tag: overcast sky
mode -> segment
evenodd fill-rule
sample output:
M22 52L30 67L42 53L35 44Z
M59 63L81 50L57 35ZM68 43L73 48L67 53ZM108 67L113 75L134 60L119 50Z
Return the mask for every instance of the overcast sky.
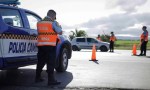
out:
M64 31L69 32L72 30L76 30L74 29L76 28L80 30L85 30L89 36L95 36L95 37L99 34L110 34L111 30L112 31L117 35L115 36L139 36L142 31L141 29L144 24L148 27L148 31L150 32L150 9L149 11L150 4L150 0L20 0L21 4L19 7L25 8L33 11L40 15L43 18L46 14L49 9L54 9L57 13L57 20L62 26Z

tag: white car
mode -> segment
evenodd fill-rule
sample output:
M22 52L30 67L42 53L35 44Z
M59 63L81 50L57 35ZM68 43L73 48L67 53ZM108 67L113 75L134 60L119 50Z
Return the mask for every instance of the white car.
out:
M109 43L107 42L103 42L98 40L94 38L88 37L78 37L74 38L71 42L72 46L72 50L75 51L80 51L82 49L92 49L93 45L94 43L96 47L96 50L99 50L103 52L107 52L109 49Z

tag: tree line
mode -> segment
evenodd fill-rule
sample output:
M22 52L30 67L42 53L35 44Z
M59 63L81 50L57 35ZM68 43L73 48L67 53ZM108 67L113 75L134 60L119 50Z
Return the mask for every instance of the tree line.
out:
M76 30L74 31L70 31L71 33L69 36L69 37L71 40L76 37L88 37L87 33L83 30L74 29ZM98 34L95 38L99 35L100 35L101 40L105 42L109 42L109 40L110 36L108 35L101 34L103 35Z

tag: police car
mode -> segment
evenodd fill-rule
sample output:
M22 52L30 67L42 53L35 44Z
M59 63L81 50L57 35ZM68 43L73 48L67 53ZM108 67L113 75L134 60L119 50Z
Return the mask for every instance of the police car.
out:
M24 9L23 9L16 7L16 4L20 4L17 1L19 0L2 0L2 2L0 1L1 5L0 3L0 70L13 68L17 68L23 66L35 64L37 63L37 22L41 20L41 17L39 16L35 13L31 11ZM56 67L56 71L61 72L66 71L68 64L68 59L70 59L71 58L72 50L70 41L64 36L60 34L59 38L61 42L57 44L57 58L56 63L57 61Z

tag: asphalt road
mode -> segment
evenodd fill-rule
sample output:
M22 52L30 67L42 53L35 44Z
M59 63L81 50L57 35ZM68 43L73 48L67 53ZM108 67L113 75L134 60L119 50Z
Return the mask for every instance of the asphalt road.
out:
M150 89L150 51L148 51L147 56L132 56L132 51L130 50L117 50L113 53L107 52L101 52L97 51L96 54L96 59L99 61L89 61L91 58L91 50L83 50L79 51L73 51L72 57L69 62L69 65L67 71L63 73L59 73L55 72L55 73L57 80L62 81L62 84L58 86L52 87L47 86L47 74L45 71L45 67L42 75L46 80L43 82L39 83L35 83L34 80L35 74L35 70L36 66L34 65L19 68L18 70L6 71L0 71L0 90L49 90L53 88L54 89L68 89L68 90L72 89L76 90L77 89L83 89L81 90L87 89L91 89L98 90L96 89L108 90L129 89Z

